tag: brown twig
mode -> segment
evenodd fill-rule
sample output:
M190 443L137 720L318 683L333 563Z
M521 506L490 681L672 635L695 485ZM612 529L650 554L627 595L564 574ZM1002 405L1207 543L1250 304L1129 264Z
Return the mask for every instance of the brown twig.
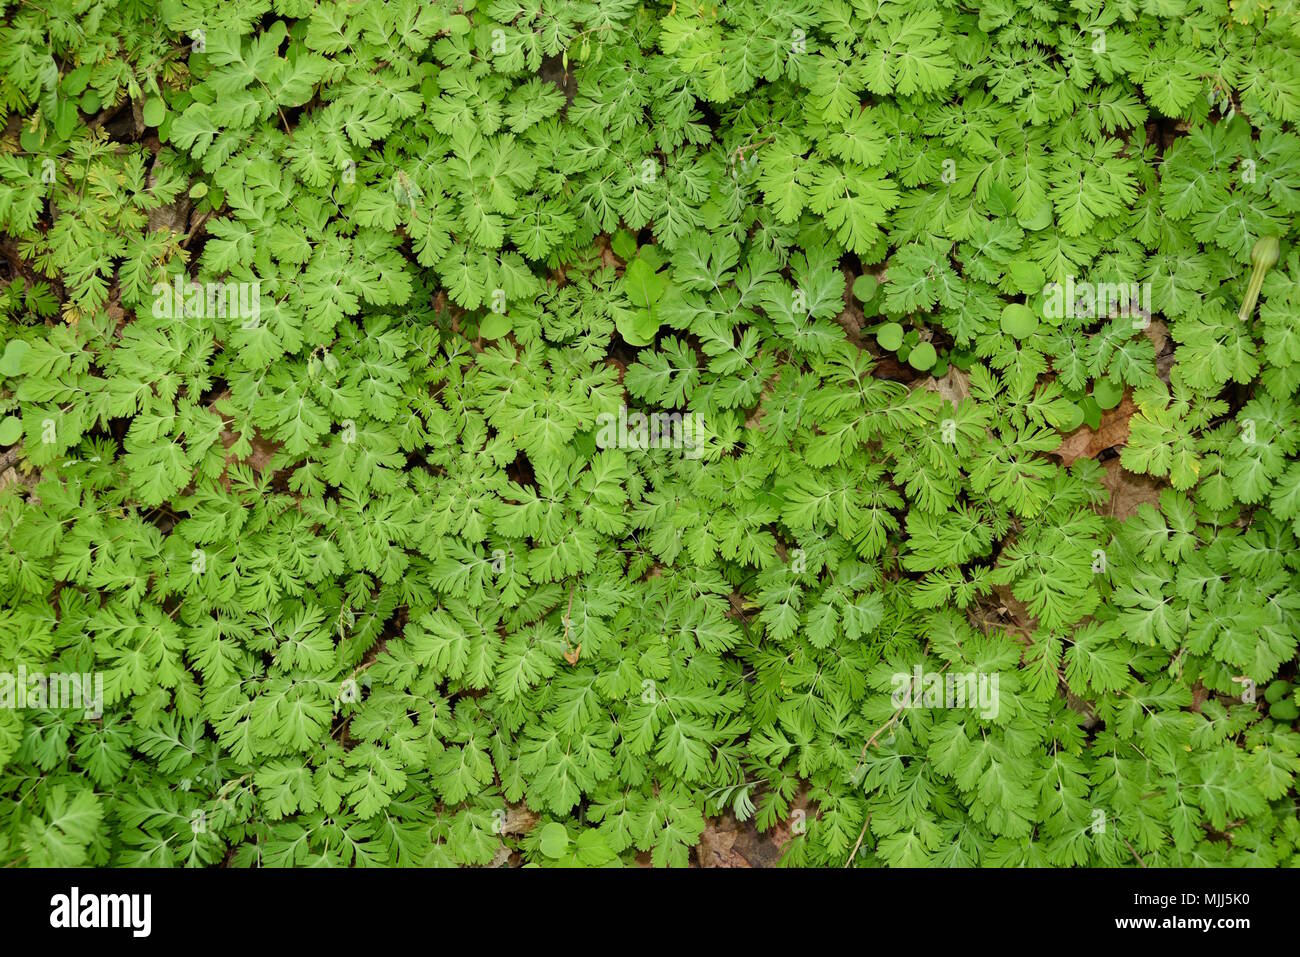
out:
M869 813L866 818L853 848L844 866L846 868L850 867L859 850L864 839L865 835L871 816Z

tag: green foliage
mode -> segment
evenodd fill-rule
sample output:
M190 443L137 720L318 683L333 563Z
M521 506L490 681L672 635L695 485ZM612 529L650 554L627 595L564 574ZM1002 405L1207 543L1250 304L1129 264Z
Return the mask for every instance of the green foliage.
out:
M1300 860L1296 657L1300 626L1300 250L1300 32L1290 11L1210 0L1134 4L820 0L748 3L272 0L0 3L0 240L0 671L98 676L103 708L64 708L51 697L0 710L0 861L35 866L687 865L710 820L723 811L782 835L788 865L1290 865ZM997 676L994 701L899 703L899 676ZM1118 463L1062 453L1063 434L1129 415Z

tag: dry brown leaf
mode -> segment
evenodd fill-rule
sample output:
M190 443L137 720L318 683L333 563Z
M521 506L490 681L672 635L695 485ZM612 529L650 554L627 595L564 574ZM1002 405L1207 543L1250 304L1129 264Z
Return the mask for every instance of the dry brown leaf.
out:
M1036 619L1029 611L1026 605L1014 596L1009 585L996 585L993 591L999 602L998 611L1007 621L1003 626L1013 637L1027 644L1038 627Z
M1105 470L1104 485L1110 493L1110 501L1099 508L1104 514L1123 520L1135 514L1140 506L1145 503L1154 505L1158 504L1160 492L1166 487L1164 483L1145 475L1134 474L1123 469L1118 458L1113 458L1102 463Z
M256 430L251 440L251 450L246 458L241 459L228 452L221 477L222 484L229 488L229 482L227 471L231 465L240 463L248 465L260 475L266 471L274 455L281 448L281 444L264 438ZM224 415L216 409L217 403L229 398L231 394L229 390L225 390L211 401L208 406L209 410L222 417L223 424L228 424L233 420L228 416ZM219 435L224 449L229 450L238 440L238 436L234 431L224 428Z
M919 378L919 373L906 363L900 363L894 354L884 354L875 358L871 373L873 378L895 381L907 384L912 383Z
M761 422L766 412L765 401L773 392L780 379L780 374L774 374L764 384L761 390L758 403L754 411L747 419L745 424L747 428L761 429Z
M128 318L123 308L121 306L116 290L105 307L105 312L113 322L115 330L120 331L126 323Z
M1102 452L1113 447L1126 445L1129 434L1129 421L1138 409L1127 394L1119 405L1103 413L1097 431L1083 425L1067 436L1061 446L1054 452L1067 467L1080 458L1094 458Z
M729 827L725 818L722 822L711 823L701 834L699 843L696 849L697 860L700 868L747 868L751 865L734 847L737 837L733 821Z
M1152 342L1156 357L1156 368L1159 378L1167 384L1170 380L1170 371L1175 361L1175 355L1167 325L1162 320L1153 320L1144 331L1144 335Z
M954 366L950 366L946 375L937 379L932 376L921 383L921 387L937 392L940 396L956 405L970 396L969 375Z
M1154 319L1143 329L1144 335L1152 342L1156 356L1163 355L1170 342L1170 334L1167 326L1162 320Z
M22 445L16 445L0 455L0 491L12 484L20 483L30 489L35 487L41 481L43 473L33 470L30 462L22 458ZM32 496L33 503L36 496Z
M227 465L239 460L248 465L260 474L266 471L274 455L280 449L280 444L263 438L260 434L255 434L251 441L252 450L246 459L240 460L228 456ZM222 430L221 439L225 448L230 448L237 440L237 435L233 432Z
M855 275L848 269L844 267L841 271L845 278L845 283L843 297L844 307L835 320L844 330L850 341L862 348L863 331L867 324L866 316L851 291Z
M597 245L600 250L602 264L616 270L624 267L625 263L612 249L607 238L601 237L598 241Z
M758 832L752 821L739 823L729 812L718 819L710 818L696 849L697 864L702 868L767 868L776 867L791 836L787 826L779 824L762 833ZM801 801L796 801L793 810L797 810Z
M151 231L166 229L178 235L187 234L190 215L193 205L188 195L181 194L173 203L156 207L148 212L148 227ZM149 175L149 185L151 189L157 182L156 172Z
M606 367L614 369L616 374L617 382L621 385L623 382L627 367L626 363L616 357L607 357L604 361Z
M534 813L524 805L507 805L505 816L501 824L501 834L506 835L522 835L530 832L539 820L538 815Z

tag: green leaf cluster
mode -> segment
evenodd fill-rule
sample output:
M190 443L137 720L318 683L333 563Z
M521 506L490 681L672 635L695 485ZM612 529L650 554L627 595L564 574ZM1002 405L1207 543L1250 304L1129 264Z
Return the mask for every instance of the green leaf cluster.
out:
M782 838L786 865L941 866L1293 865L1298 862L1300 535L1300 32L1292 10L1223 1L771 0L729 4L624 0L112 0L0 6L0 670L99 676L103 714L52 706L0 707L0 862L36 866L605 866L686 866L709 823L724 812ZM897 681L917 673L998 677L994 702L900 707ZM1147 289L1140 307L1052 311L1052 288L1069 280ZM1064 461L1063 436L1129 415L1118 457ZM672 416L684 434L636 433L647 416ZM1279 241L1277 263L1259 264L1265 238Z

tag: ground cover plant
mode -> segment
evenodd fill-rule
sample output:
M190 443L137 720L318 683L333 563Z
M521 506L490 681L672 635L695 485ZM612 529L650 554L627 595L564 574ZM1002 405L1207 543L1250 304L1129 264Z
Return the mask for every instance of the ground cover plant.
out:
M1252 0L747 0L730 3L547 0L0 0L0 861L16 866L787 865L1280 866L1297 863L1300 462L1300 22L1290 5Z

